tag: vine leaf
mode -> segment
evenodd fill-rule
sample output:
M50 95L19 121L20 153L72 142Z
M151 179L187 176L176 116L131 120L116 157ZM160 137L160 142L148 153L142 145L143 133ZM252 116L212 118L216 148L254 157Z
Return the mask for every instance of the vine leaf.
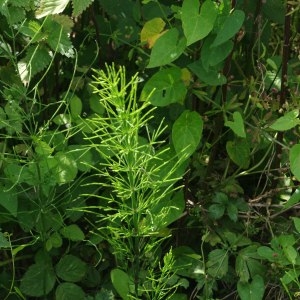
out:
M155 106L164 106L168 105L172 103L183 101L187 93L187 89L182 79L182 74L181 69L175 67L161 70L156 73L148 80L143 89L141 96L142 99L146 99L150 96L149 101Z
M199 9L199 0L184 0L182 7L182 22L184 33L186 37L187 41L187 46L188 46L202 39L208 35L212 31L217 15L217 10L214 4L211 0L207 0L203 3L201 7L200 14L198 13Z
M249 146L246 140L241 138L237 139L233 140L235 141L228 141L226 144L226 149L229 156L232 161L240 167L246 169L247 169L250 163L250 151Z
M239 10L235 10L232 14L228 15L220 30L219 30L217 35L211 47L216 47L222 44L230 39L235 36L235 35L240 29L243 23L245 18L245 14L243 11Z
M296 109L289 112L288 112L283 116L277 119L269 128L270 128L277 131L285 131L291 129L300 124L300 120L298 119L299 111L300 110Z
M185 110L173 124L172 133L172 138L174 147L178 156L183 157L189 157L196 149L200 142L202 136L203 126L203 120L197 112L193 111Z
M157 39L165 33L163 30L165 26L165 22L160 18L154 18L146 22L141 31L141 42L143 43L147 42L149 48L151 49L155 43Z
M237 287L238 293L242 300L259 300L263 299L264 292L265 290L263 278L259 275L255 275L251 283L244 283L240 281L238 282Z
M240 112L234 112L233 115L233 121L227 121L225 122L225 126L229 127L237 136L244 138L246 137L246 134L244 126L244 122L242 116Z
M176 28L172 28L160 37L158 39L153 46L152 51L150 56L150 60L147 68L152 68L161 66L166 65L172 62L178 58L184 51L186 46L186 39L183 37L179 38L179 32Z

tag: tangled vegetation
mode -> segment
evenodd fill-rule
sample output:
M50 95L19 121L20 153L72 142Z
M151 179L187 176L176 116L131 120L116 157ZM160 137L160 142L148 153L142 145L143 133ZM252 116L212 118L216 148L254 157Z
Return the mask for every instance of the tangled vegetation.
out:
M0 298L7 300L32 299L82 300L133 299L163 300L214 299L300 299L300 219L298 215L300 196L300 121L299 116L300 94L300 6L298 1L270 0L60 0L0 0Z

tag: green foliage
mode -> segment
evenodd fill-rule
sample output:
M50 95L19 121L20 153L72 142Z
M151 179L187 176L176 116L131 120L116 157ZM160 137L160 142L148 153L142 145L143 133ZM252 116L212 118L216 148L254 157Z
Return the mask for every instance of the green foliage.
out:
M0 299L7 299L156 299L186 300L191 299L297 299L299 295L299 219L296 214L299 207L299 67L299 5L297 1L225 1L83 0L0 0L0 215Z

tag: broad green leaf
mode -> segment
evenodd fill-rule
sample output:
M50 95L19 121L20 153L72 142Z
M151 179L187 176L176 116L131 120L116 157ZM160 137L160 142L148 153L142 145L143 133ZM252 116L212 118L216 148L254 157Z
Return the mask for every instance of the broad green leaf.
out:
M281 117L274 122L269 128L270 128L277 131L286 131L293 128L298 125L300 124L300 120L298 119L299 111L300 110L296 109L295 110L288 112L282 117Z
M227 141L226 145L226 149L229 156L232 161L240 167L244 169L247 169L250 163L250 149L246 139L243 139L239 138L241 139L236 139L233 141Z
M211 218L215 220L219 219L224 215L225 211L225 206L221 204L213 204L209 206L208 212Z
M235 222L238 220L238 209L236 205L233 204L235 203L229 202L226 208L227 214L232 221Z
M132 283L127 273L119 269L113 269L110 274L112 283L114 287L123 300L129 300L130 298L129 294L130 292L130 286Z
M165 26L165 23L162 18L153 18L145 23L141 31L141 42L143 43L147 42L149 48L151 49L155 43L156 41L164 32L163 30Z
M235 268L236 272L239 277L241 282L248 282L250 278L257 274L263 275L264 271L264 267L260 261L261 259L257 252L257 246L255 245L251 245L239 251L237 257L236 256Z
M57 167L56 180L59 183L64 183L69 182L75 179L76 176L78 171L76 162L73 157L70 153L58 152L57 152L54 157L58 163Z
M55 268L57 276L66 281L73 282L77 282L81 280L82 280L85 275L87 270L87 264L77 257L73 255L66 255L62 257L58 263Z
M215 39L211 46L212 48L218 46L222 44L230 39L235 36L235 35L240 29L243 24L245 18L245 14L243 11L239 10L234 10L232 14L228 15L220 30L219 30Z
M246 137L245 127L244 126L244 122L242 116L240 112L234 112L233 115L233 121L226 121L224 125L232 129L233 132L238 136L244 138Z
M290 262L294 265L296 264L296 259L298 255L298 252L297 251L293 246L289 245L285 247L283 247L283 251L286 257L289 261Z
M63 11L69 2L71 0L40 0L39 3L39 7L36 12L36 18L39 18L37 19L53 14L58 14L62 12L64 12Z
M298 233L300 233L300 218L298 217L292 217L292 219L294 223L294 225Z
M63 300L85 300L85 294L81 287L73 283L67 282L63 282L58 285L55 292L56 299Z
M220 46L211 48L211 45L213 41L214 37L215 36L210 36L205 39L205 40L203 45L201 49L201 58L202 64L206 71L208 71L210 66L216 66L225 60L231 52L233 48L234 43L230 40L227 41L221 45Z
M85 237L83 232L79 227L79 226L75 224L71 224L71 225L66 226L61 229L60 232L64 237L72 241L83 241Z
M175 149L178 156L181 157L187 158L192 155L198 146L200 142L202 136L203 126L203 121L200 115L196 111L190 112L192 111L185 110L174 123L172 129L172 141Z
M180 68L174 67L172 68L164 69L159 71L152 76L146 83L142 91L141 95L141 99L144 100L150 96L149 101L155 106L165 106L175 102L182 102L186 96L187 90L185 85L181 77L182 73Z
M210 252L208 256L208 261L206 265L208 274L215 278L221 278L227 274L228 270L228 253L226 250L222 249L215 249Z
M56 281L56 277L53 268L47 264L43 264L39 263L40 264L34 264L29 267L24 275L21 280L20 289L25 295L33 297L41 297L47 295L53 288Z
M291 149L290 148L289 157L291 171L299 181L300 179L300 144L295 144L297 145L293 145Z
M81 115L82 109L82 102L80 98L78 96L74 95L69 99L68 99L70 107L70 111L73 118L77 118Z
M227 80L226 78L219 70L212 67L207 70L204 67L202 63L201 59L199 60L194 62L188 65L188 67L200 80L209 85L216 86L225 84Z
M94 0L72 0L72 4L73 10L72 15L74 16L78 16L92 4Z
M152 68L167 65L177 59L183 53L186 46L186 40L184 37L180 37L177 28L172 28L165 33L160 37L156 41L152 49L149 62L147 68Z
M262 246L257 249L257 253L262 257L272 262L277 261L278 259L278 253L274 250L271 248L266 246Z
M264 282L263 278L259 275L255 275L251 283L244 283L240 281L238 282L237 287L238 293L241 299L242 300L259 300L263 299L264 294L265 290Z
M9 189L4 186L0 184L0 205L4 207L13 217L17 217L18 205L18 200L17 193L13 190L15 189Z
M265 1L262 6L262 10L264 15L269 19L279 24L284 24L284 20L286 12L285 2L284 2L280 0L273 0L271 1Z
M184 0L182 7L182 13L181 17L184 33L187 40L187 46L188 46L202 39L208 35L212 31L217 15L217 10L215 5L212 0L207 0L201 5L200 14L199 11L199 5L200 5L198 0Z

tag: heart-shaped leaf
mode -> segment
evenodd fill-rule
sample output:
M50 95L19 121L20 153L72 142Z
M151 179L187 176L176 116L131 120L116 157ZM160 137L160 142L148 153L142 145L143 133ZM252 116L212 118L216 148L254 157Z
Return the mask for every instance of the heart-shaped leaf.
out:
M226 121L224 125L232 129L235 134L240 137L245 138L246 136L246 134L244 126L244 122L241 114L239 113L241 112L234 112L233 115L233 121Z
M259 275L255 275L251 283L244 283L240 281L238 282L237 287L238 293L241 299L242 300L259 300L263 299L264 291L265 291L264 282L263 278Z
M217 10L214 3L210 0L206 0L202 5L199 13L199 0L184 0L182 7L182 17L181 15L183 29L187 40L187 45L190 45L202 39L208 35L212 31L217 15Z

